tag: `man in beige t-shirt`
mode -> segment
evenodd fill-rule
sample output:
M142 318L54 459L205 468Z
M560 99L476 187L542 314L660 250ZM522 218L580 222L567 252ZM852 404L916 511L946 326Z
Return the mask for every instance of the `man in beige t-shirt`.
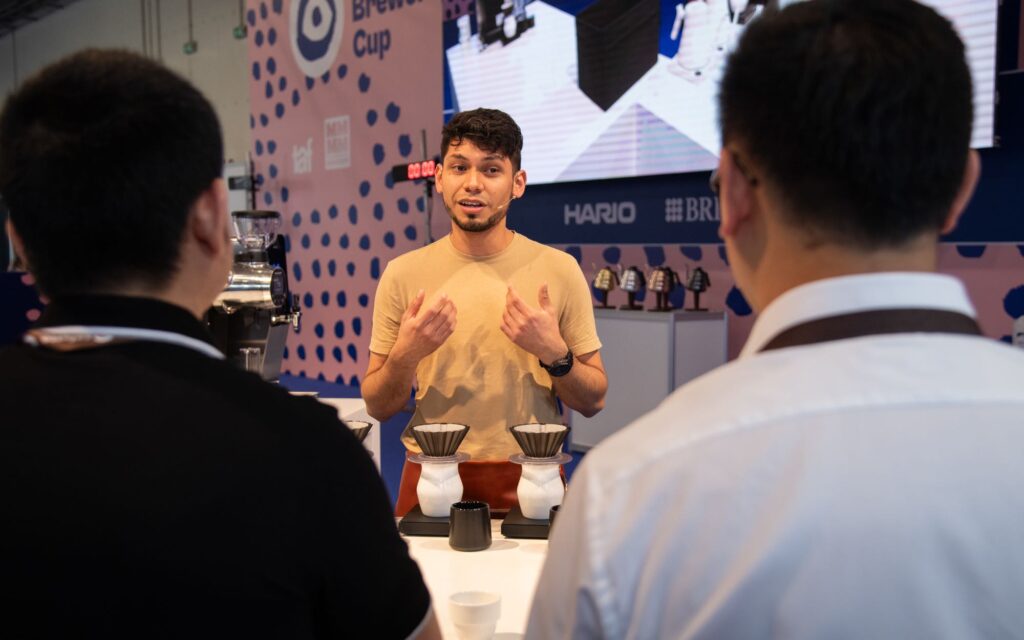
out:
M457 422L472 427L461 448L473 458L461 467L466 497L487 500L495 510L510 507L520 471L506 459L520 450L506 428L528 422L563 422L556 399L585 415L594 415L602 408L607 382L600 357L589 287L576 261L570 255L527 239L506 227L508 205L525 192L526 174L519 166L522 143L521 131L508 115L496 110L480 109L458 114L445 126L442 138L442 165L436 177L438 191L452 220L452 233L428 246L394 259L382 275L375 300L370 362L362 388L369 414L384 421L403 408L415 383L416 409L410 426L434 422ZM418 465L406 464L396 512L401 515L414 505ZM403 439L410 450L417 450L408 430Z

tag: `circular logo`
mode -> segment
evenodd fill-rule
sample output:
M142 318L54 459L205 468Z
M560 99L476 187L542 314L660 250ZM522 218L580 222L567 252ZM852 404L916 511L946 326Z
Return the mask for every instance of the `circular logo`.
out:
M344 25L344 6L335 0L292 0L289 15L290 38L293 55L299 67L306 76L318 77L330 71L339 51Z

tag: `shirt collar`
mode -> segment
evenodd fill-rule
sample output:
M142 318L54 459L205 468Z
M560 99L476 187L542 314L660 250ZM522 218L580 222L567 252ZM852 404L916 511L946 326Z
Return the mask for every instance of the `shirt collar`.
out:
M869 310L914 308L947 310L975 317L975 311L962 284L957 279L944 275L920 272L895 272L844 276L819 280L793 288L772 301L759 316L739 357L751 357L780 332L798 324L826 317Z
M181 307L151 298L128 296L94 295L65 295L51 301L34 328L46 328L73 325L139 328L176 333L213 345L212 337L207 328L188 311Z

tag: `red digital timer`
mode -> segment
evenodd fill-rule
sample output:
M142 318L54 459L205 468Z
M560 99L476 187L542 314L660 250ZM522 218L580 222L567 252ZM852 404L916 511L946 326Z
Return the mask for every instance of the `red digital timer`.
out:
M414 180L424 178L434 178L436 171L436 162L433 160L426 160L426 161L410 163L407 168L407 176L409 180Z
M405 164L395 165L392 169L392 177L395 182L409 181L423 179L432 180L435 176L440 163L440 157Z

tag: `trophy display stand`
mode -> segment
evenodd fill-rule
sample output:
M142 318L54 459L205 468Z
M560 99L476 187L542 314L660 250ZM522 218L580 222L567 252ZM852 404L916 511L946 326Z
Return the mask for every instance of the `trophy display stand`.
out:
M673 311L674 309L669 300L669 294L678 286L679 282L678 274L670 268L666 267L656 267L651 273L648 279L648 290L655 293L655 307L647 311L658 312Z
M693 294L694 299L693 306L687 309L687 311L698 312L706 312L709 310L700 306L700 299L701 291L694 291Z
M619 310L642 310L643 306L636 303L637 292L627 292L627 304L619 306Z
M700 267L696 267L693 272L689 273L686 285L686 289L694 293L694 302L692 307L686 311L705 312L709 310L700 306L700 294L708 289L711 285L710 277L707 272Z
M615 272L609 267L605 267L597 272L592 282L592 288L599 292L599 303L598 308L609 308L608 301L608 293L618 285L618 278Z
M627 304L619 307L622 310L639 310L643 308L642 305L637 305L636 300L637 294L644 289L646 284L644 275L637 267L631 266L622 272L619 279L620 283L620 288L627 293Z

